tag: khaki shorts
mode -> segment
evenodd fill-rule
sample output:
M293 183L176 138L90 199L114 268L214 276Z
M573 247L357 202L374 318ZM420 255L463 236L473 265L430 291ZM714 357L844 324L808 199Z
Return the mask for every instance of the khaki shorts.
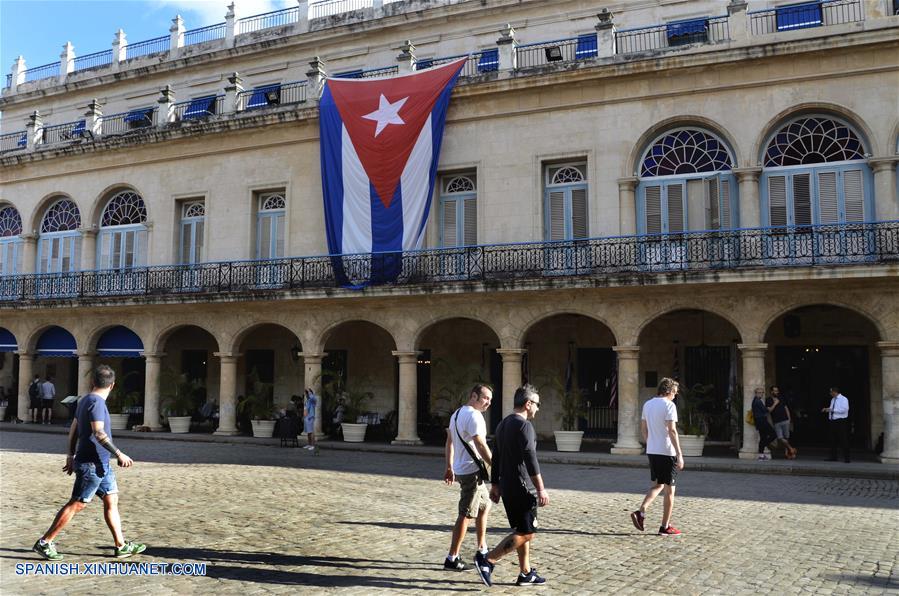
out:
M479 512L485 509L489 506L489 495L486 483L478 484L478 473L459 475L455 477L461 487L461 493L458 507L459 515L469 518L475 518Z

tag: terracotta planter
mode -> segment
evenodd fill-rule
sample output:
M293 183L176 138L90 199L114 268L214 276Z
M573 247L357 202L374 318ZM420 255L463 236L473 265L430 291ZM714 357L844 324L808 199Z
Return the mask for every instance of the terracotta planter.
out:
M272 438L276 422L272 420L252 420L251 423L253 436L257 438Z
M705 441L705 435L687 435L681 434L679 438L684 457L697 457L702 455Z
M562 452L576 452L580 451L583 435L583 431L568 431L556 430L554 433L557 451Z
M127 430L129 415L127 414L117 414L109 413L110 420L110 424L111 430Z
M172 433L188 433L190 429L191 416L169 416L168 419L169 426Z
M366 423L348 423L344 422L342 425L343 434L345 442L364 442L367 425Z

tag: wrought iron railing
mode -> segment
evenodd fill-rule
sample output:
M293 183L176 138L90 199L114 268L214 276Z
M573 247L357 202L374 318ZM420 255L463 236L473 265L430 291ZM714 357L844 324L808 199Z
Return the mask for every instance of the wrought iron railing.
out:
M468 58L459 75L463 77L476 76L482 72L490 71L494 71L498 69L498 62L495 69L491 60L484 71L484 65L480 69L478 65L484 62L482 58L483 52L473 52L475 53L444 57L419 59L416 63L416 70L421 70L451 62L461 58Z
M25 72L25 83L50 78L57 77L59 73L59 62L48 64L28 69Z
M27 146L27 131L19 131L17 132L7 133L0 135L0 153L22 149Z
M101 130L103 136L119 135L150 127L156 125L156 119L157 109L154 107L134 110L127 112L103 116L101 120Z
M238 20L237 29L238 34L243 34L270 28L284 26L298 22L299 18L299 7L293 7L261 14L245 18Z
M170 36L162 36L156 38L126 45L126 60L130 60L136 58L169 51L170 40Z
M359 70L340 73L332 75L332 78L342 79L359 79L381 77L394 75L398 73L398 65L364 70Z
M237 111L244 111L281 105L288 105L306 102L307 97L306 92L307 81L302 81L273 85L240 92L237 98Z
M571 62L590 58L594 58L598 55L597 34L590 34L574 38L528 44L517 46L516 51L518 68L526 68L556 63Z
M111 64L113 56L112 53L112 49L76 57L74 61L74 71L78 71L105 66Z
M323 0L323 1L311 3L309 7L309 18L312 19L334 15L367 8L372 6L372 0Z
M48 145L77 140L92 136L86 129L85 119L84 120L43 127L43 132L42 143Z
M88 299L114 297L233 294L254 294L285 290L320 289L363 283L389 271L392 285L413 285L462 282L489 282L520 279L597 278L626 275L685 274L729 270L892 263L899 263L899 221L871 223L693 232L678 234L600 238L572 241L492 245L374 254L299 257L268 260L140 267L131 269L0 277L0 301Z
M184 32L184 45L187 46L213 41L226 38L226 23L225 22L190 30Z
M223 113L224 103L224 95L212 96L201 98L197 98L174 104L175 121L181 121L200 120L210 116Z
M825 0L821 2L812 2L782 6L765 10L749 12L750 30L753 35L758 35L853 22L863 21L865 18L862 0Z
M616 53L621 54L664 49L692 44L721 42L729 39L728 17L723 16L704 19L693 19L689 21L682 21L618 31L616 35Z

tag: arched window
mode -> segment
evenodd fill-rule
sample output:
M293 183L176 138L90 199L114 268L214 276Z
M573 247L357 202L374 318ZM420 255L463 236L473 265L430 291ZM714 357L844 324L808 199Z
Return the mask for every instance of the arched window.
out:
M871 192L871 171L865 160L865 147L860 137L849 124L831 116L813 115L796 118L783 125L769 137L764 146L762 186L763 220L767 226L783 226L864 222L873 218Z
M122 269L145 265L147 248L147 213L144 201L140 195L130 190L124 190L115 194L108 202L101 216L101 228L98 240L98 269Z
M439 247L473 246L477 244L477 202L476 175L473 171L462 174L454 174L443 176L440 183Z
M14 275L21 269L22 243L20 236L22 232L22 223L20 215L16 208L10 205L0 206L0 276Z
M653 140L643 152L639 166L638 204L638 232L645 234L679 233L690 229L731 229L737 227L736 185L732 174L733 158L726 144L711 132L697 128L680 128L667 131Z
M261 193L258 197L257 226L257 242L256 259L276 259L284 256L284 233L286 201L283 191L275 192Z
M204 257L205 215L205 203L203 199L186 201L182 204L181 213L181 235L179 255L181 264L193 264L202 262Z
M544 196L544 223L545 229L544 238L549 241L583 239L589 237L587 199L588 194L587 177L587 163L554 164L545 166L544 177L546 182Z
M81 225L80 211L75 203L71 199L63 198L53 203L45 213L41 223L38 250L38 273L57 273L78 271L80 263L80 234L78 230Z

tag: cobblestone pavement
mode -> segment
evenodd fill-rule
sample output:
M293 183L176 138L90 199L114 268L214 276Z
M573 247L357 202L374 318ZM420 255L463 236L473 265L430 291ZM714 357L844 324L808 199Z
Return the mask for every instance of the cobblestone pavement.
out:
M146 554L125 561L149 563L206 563L205 576L45 576L16 574L16 565L41 562L29 549L71 492L71 479L61 472L65 440L63 436L5 432L0 440L0 588L4 595L41 593L194 594L342 593L346 594L480 592L485 590L474 571L446 572L440 567L447 548L459 490L442 485L442 460L434 457L323 450L317 458L303 449L120 439L116 442L137 461L133 469L117 471L126 538L148 543ZM700 472L690 473L689 462L679 481L674 523L686 533L677 539L635 531L627 514L637 506L649 482L647 470L547 464L542 468L553 502L540 513L540 530L532 552L532 562L548 580L542 592L558 594L630 593L727 594L899 594L899 481ZM110 538L96 500L71 523L58 540L58 549L83 573L86 564L113 562ZM516 566L513 555L496 566L494 593L512 593ZM502 508L492 511L488 541L494 545L507 531ZM647 516L648 531L660 516L661 499ZM474 545L470 532L463 555L470 560Z

